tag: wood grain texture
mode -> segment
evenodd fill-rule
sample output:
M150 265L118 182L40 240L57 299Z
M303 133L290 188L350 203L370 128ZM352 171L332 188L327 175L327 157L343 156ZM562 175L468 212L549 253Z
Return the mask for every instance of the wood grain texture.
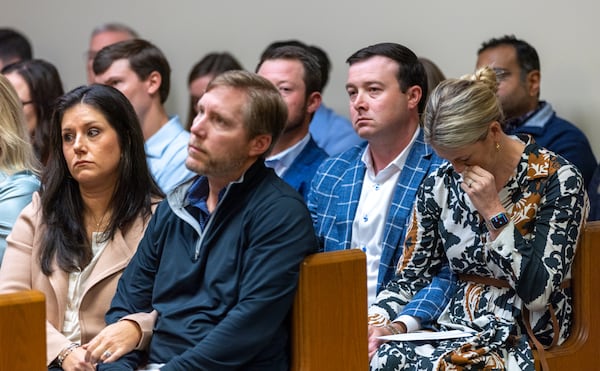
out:
M578 246L572 273L573 303L574 308L573 325L569 338L563 344L545 351L550 370L600 370L597 359L600 355L600 319L597 318L597 314L600 309L600 264L600 221L586 223L583 235ZM541 370L536 351L534 351L536 358L536 370Z
M313 254L306 258L301 267L298 289L293 309L292 330L292 371L343 370L349 371L358 370L363 371L368 369L367 324L366 256L362 251L355 249Z
M0 295L0 370L34 370L47 370L46 361L45 298L41 292L34 290Z

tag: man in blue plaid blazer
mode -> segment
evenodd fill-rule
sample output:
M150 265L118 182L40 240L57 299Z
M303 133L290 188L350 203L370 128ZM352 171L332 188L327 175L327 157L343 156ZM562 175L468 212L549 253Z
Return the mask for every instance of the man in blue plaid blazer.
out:
M367 276L369 303L373 302L376 295L393 276L402 251L406 224L411 213L417 190L424 178L443 162L424 141L419 116L424 109L427 86L424 69L413 52L400 44L382 43L363 48L348 58L349 69L346 87L350 100L351 123L360 137L367 140L367 144L355 147L337 156L327 159L319 168L312 182L308 202L317 236L324 251L360 248L367 254ZM397 320L405 330L414 331L433 322L447 303L448 295L455 285L449 269L441 271L431 285L423 289L405 309Z

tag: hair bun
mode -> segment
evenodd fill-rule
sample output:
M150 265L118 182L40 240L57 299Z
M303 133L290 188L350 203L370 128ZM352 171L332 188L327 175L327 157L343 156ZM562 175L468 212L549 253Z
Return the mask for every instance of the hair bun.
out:
M473 74L465 75L461 77L461 79L471 81L480 82L486 85L491 90L496 93L498 88L498 84L496 72L489 66L484 67L480 68Z

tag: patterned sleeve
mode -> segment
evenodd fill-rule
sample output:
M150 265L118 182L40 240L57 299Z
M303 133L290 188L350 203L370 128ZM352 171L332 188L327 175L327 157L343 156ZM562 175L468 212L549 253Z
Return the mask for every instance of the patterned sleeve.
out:
M396 275L378 295L376 301L369 309L369 324L380 325L388 321L396 319L400 314L418 317L422 325L426 325L435 320L442 312L455 288L455 278L448 266L438 228L442 225L439 221L441 209L433 198L432 188L438 176L428 176L418 191L417 198L409 224L402 255L399 261Z
M536 187L531 187L529 199L538 199L537 204L527 204L526 199L523 205L516 205L519 209L512 216L512 221L493 242L488 242L486 249L488 253L488 263L493 269L509 272L508 280L530 311L544 311L556 291L564 280L570 278L571 265L574 257L577 241L587 214L587 199L583 179L577 169L572 165L559 165L545 182L532 182ZM530 220L526 214L535 206L535 219ZM527 234L526 229L531 229L530 222L534 223L532 234ZM528 219L528 223L520 222Z

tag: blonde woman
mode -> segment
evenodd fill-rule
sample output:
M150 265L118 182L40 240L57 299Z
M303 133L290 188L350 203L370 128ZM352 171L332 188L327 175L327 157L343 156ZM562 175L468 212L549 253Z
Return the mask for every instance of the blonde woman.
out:
M39 187L40 183L38 177L39 165L27 135L25 120L21 103L12 85L4 76L0 75L0 262L1 264L6 246L6 238L21 210L31 201L32 195Z
M433 92L428 102L424 119L424 136L438 154L449 161L423 182L416 201L396 276L378 296L376 302L369 310L369 347L372 369L415 370L535 370L530 340L539 348L561 343L568 337L572 321L572 300L569 282L576 245L587 213L587 199L582 175L576 167L561 157L539 146L528 136L508 136L502 130L503 115L496 94L496 77L494 71L486 67L470 77L443 81ZM429 342L383 342L378 336L402 331L396 315L422 287L428 284L446 261L458 279L449 303L437 321L443 330L460 329L472 332L474 336Z

